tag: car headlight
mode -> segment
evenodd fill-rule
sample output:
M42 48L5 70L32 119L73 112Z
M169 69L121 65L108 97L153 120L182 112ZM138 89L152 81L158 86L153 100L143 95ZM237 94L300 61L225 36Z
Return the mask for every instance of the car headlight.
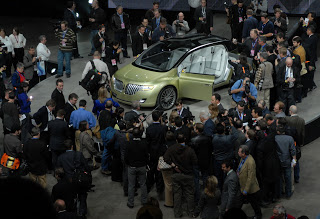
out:
M153 89L155 87L152 85L142 85L141 87L141 91L149 91Z

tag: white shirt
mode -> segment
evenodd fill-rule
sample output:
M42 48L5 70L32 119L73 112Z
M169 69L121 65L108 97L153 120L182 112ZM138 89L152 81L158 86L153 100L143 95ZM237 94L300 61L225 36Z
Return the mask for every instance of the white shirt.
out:
M52 113L48 108L47 105L46 107L48 114L48 122L53 120L54 118L53 114ZM44 131L48 131L48 124L47 126L44 130Z
M23 34L20 33L19 35L15 36L12 34L9 36L10 41L11 40L13 47L14 48L21 48L25 47L26 43L26 39L23 35Z
M109 82L110 80L110 76L108 68L106 63L102 61L99 59L93 59L93 61L97 70L100 72L106 72L107 74L107 76L103 74L102 76L102 80L98 83L100 84L102 84L106 83L106 80L107 78ZM92 68L91 62L89 61L86 65L84 70L82 74L82 79L84 79L86 75Z
M36 49L37 53L37 56L42 58L40 59L43 61L48 61L51 54L51 52L47 47L45 44L39 43Z
M16 54L14 52L12 43L8 36L5 36L3 39L0 35L0 41L5 44L6 48L7 46L7 51L10 52L12 52L12 54Z

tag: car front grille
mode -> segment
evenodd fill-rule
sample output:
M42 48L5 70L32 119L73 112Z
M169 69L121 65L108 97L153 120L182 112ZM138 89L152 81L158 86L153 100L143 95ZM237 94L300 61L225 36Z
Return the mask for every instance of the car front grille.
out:
M129 95L133 95L140 90L141 90L142 86L140 85L133 84L129 84L126 86L125 93L125 94Z
M115 83L114 86L115 90L119 91L120 92L124 91L123 90L123 82L119 80L115 79Z

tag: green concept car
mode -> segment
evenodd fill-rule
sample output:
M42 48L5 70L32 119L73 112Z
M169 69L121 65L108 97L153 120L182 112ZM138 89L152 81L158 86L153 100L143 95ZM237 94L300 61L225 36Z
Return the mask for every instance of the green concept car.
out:
M169 109L173 107L177 98L188 98L200 100L210 100L214 88L220 87L229 83L233 71L228 64L228 59L231 59L232 54L228 52L229 40L215 36L206 36L197 34L187 36L171 38L157 43L151 46L146 50L132 63L127 65L116 72L113 76L111 82L111 88L113 97L118 101L122 103L130 104L134 101L140 101L142 107L151 107L158 106L165 110Z

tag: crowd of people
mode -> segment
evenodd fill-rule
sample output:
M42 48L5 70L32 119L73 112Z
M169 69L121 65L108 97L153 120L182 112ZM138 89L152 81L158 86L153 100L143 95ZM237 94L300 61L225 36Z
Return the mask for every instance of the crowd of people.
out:
M163 111L156 110L147 116L140 112L140 101L132 101L132 110L127 112L111 97L109 88L112 75L118 70L119 54L129 59L127 48L127 32L131 28L129 15L123 12L123 6L118 6L111 18L111 27L114 33L114 40L110 42L106 34L106 14L99 6L99 0L93 0L89 21L91 25L91 49L89 55L94 59L86 64L81 79L87 83L79 83L89 91L94 102L92 113L87 108L87 101L72 92L66 101L64 93L63 68L64 59L66 78L71 77L71 57L80 58L77 43L77 30L82 26L76 19L74 1L68 2L63 21L54 32L59 41L56 88L47 103L35 112L31 110L32 98L27 92L44 78L47 71L47 64L51 53L46 44L46 37L41 34L37 48L30 46L24 55L26 40L16 27L8 38L3 28L0 28L0 62L2 79L11 78L6 84L1 85L3 90L0 115L3 123L4 141L0 152L2 169L1 176L16 177L28 174L30 179L43 188L47 187L47 174L52 171L57 183L52 190L52 202L57 213L70 212L85 217L87 213L87 194L94 188L91 172L99 169L102 175L111 177L111 181L120 182L127 200L127 207L131 209L135 206L134 198L140 188L142 206L136 218L163 218L158 201L148 195L154 188L160 198L164 193L165 208L173 208L174 217L182 217L185 211L189 217L214 218L247 218L241 209L244 203L250 203L257 219L262 219L261 207L267 207L283 198L291 199L295 183L299 183L301 148L304 144L305 122L298 114L296 103L317 87L313 81L317 57L317 38L315 34L316 25L314 13L309 13L307 19L300 19L301 36L295 36L292 40L293 47L289 47L286 37L288 17L277 7L274 12L275 16L269 20L268 14L262 12L258 18L251 6L246 7L242 0L235 1L226 8L232 34L232 42L240 53L239 60L229 62L234 69L229 91L234 105L228 110L221 105L221 97L217 92L212 96L210 106L200 112L199 118L195 118L189 108L184 106L182 100L178 100L168 118ZM173 36L186 34L190 28L181 11L170 26L159 10L159 2L154 2L152 9L148 10L132 37L133 56L137 57L152 44ZM213 29L213 16L205 0L200 0L201 5L194 11L197 33L210 34ZM272 218L292 218L281 204L274 205ZM253 58L252 66L248 61L248 57ZM97 82L91 79L98 76ZM88 84L87 77L93 81ZM10 72L13 64L15 71Z

